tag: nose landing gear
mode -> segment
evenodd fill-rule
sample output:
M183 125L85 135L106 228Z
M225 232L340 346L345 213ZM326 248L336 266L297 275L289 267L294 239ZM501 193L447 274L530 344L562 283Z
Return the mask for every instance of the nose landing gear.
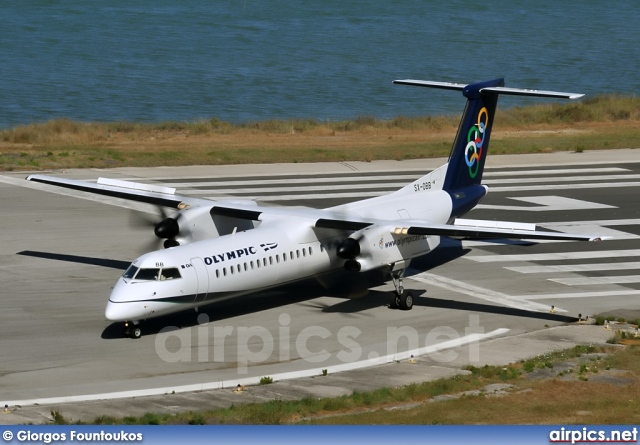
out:
M124 336L136 339L140 338L142 334L142 330L139 322L133 321L126 321L124 324Z

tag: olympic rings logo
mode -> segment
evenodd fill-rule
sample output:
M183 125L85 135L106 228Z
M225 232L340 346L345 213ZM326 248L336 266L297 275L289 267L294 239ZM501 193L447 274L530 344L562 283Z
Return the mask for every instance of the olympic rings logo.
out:
M479 111L477 124L471 127L468 133L467 142L465 150L465 161L469 169L469 174L472 179L475 178L478 172L483 146L485 134L485 129L488 123L488 112L485 106Z

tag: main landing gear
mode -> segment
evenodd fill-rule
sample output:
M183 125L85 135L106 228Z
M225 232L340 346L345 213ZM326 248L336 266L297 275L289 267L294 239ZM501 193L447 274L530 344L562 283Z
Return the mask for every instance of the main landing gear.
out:
M403 284L403 277L405 270L405 262L403 261L400 263L396 263L392 265L391 276L395 289L391 296L390 304L390 308L394 309L411 310L413 306L413 296L411 291L405 290Z
M124 335L131 338L136 339L140 338L142 334L141 326L140 326L139 322L133 321L126 321L124 324Z

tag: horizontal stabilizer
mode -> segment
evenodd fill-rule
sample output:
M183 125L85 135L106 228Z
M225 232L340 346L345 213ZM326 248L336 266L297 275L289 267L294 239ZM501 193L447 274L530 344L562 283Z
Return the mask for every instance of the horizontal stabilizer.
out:
M523 96L560 98L569 99L577 99L584 96L584 94L552 91L530 89L514 88L499 86L487 87L479 89L480 94L498 94ZM399 84L405 85L426 87L462 91L469 85L457 83L406 79L403 80L396 80L392 83Z
M414 86L418 86L436 88L451 90L457 90L462 91L466 86L466 84L453 83L447 82L430 81L420 80L407 79L403 80L394 80L393 83L398 84Z
M503 87L490 87L481 89L480 92L484 94L490 93L494 93L506 95L528 96L537 97L545 97L571 99L577 99L583 97L585 94L562 92L540 90L526 89Z

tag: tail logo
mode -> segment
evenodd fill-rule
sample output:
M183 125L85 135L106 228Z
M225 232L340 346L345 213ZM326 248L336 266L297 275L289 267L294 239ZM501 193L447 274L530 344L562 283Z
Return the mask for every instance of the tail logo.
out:
M488 123L488 112L485 106L479 111L477 124L471 127L468 133L467 143L465 151L465 160L469 170L469 174L472 179L475 178L478 172L483 146L485 135L485 129Z

